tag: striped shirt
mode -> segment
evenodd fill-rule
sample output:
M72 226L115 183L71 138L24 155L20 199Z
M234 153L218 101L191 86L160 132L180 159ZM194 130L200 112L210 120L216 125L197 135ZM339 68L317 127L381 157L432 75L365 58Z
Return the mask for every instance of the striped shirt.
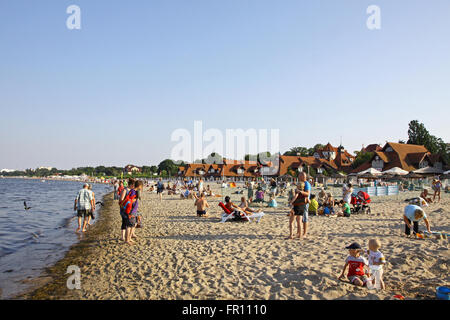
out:
M87 189L81 189L78 194L77 197L77 209L80 210L91 210L91 200L93 200L92 193L92 192Z

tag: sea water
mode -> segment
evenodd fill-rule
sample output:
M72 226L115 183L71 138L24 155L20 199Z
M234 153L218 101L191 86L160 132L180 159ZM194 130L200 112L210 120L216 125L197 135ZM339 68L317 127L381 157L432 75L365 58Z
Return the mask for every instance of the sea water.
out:
M0 179L0 299L8 299L29 288L28 280L39 276L45 268L54 264L63 257L70 247L81 239L82 235L75 233L77 226L76 212L73 210L75 197L84 184L82 182L23 179ZM112 186L104 184L93 184L96 201L102 201L103 196L113 190ZM31 209L24 210L24 200ZM97 217L100 206L97 204Z

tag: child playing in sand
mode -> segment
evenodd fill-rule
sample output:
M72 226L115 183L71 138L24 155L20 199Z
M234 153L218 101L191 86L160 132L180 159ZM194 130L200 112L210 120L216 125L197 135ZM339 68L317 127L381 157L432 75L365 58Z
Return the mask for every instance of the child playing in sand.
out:
M207 217L206 207L207 208L209 208L210 207L206 199L205 198L205 193L203 192L201 192L199 197L194 193L192 193L195 199L196 199L194 204L197 208L197 216L200 217Z
M423 199L428 203L432 203L433 202L431 198L432 197L429 197L428 189L424 188L422 192L419 197Z
M350 217L351 213L351 209L349 203L345 202L343 201L345 200L340 200L339 205L341 208L342 209L338 212L338 216L341 217Z
M381 242L377 239L370 239L368 243L369 250L367 252L369 259L369 266L370 272L373 276L373 284L377 289L380 288L384 290L385 286L384 282L382 278L383 272L383 265L386 263L384 255L378 250L381 248Z
M318 213L319 203L317 202L316 197L315 195L311 195L310 203L309 206L308 211L309 215L317 215Z
M349 256L346 258L344 267L342 272L339 277L340 281L344 276L347 267L350 267L347 275L347 279L353 284L357 286L364 286L367 284L368 278L366 275L365 268L368 267L368 263L367 259L361 256L361 252L362 250L360 245L356 242L345 248L349 250Z
M271 194L270 199L270 200L267 206L270 207L276 208L277 207L277 203L273 194Z

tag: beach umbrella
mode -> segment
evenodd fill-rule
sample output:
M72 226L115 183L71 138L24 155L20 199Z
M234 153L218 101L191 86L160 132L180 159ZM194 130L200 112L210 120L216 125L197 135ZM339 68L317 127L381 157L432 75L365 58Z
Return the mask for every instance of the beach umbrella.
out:
M433 167L428 167L430 166L413 171L414 173L418 174L427 175L442 174L443 172L443 170Z
M346 176L345 174L338 172L336 173L334 173L330 176L333 178L345 178Z
M375 175L370 173L365 173L357 176L359 177L357 178L370 179L379 179L380 177L379 175Z
M383 172L381 173L385 174L400 175L407 175L408 173L409 172L398 167L394 167L390 169Z
M382 173L378 170L373 168L369 168L369 169L362 171L356 174L359 176L366 174L370 174L375 176L376 175L381 175Z
M411 172L404 176L402 177L409 179L417 179L422 178L422 176L413 172L412 170Z
M440 177L441 180L450 179L450 173L446 173L442 175Z

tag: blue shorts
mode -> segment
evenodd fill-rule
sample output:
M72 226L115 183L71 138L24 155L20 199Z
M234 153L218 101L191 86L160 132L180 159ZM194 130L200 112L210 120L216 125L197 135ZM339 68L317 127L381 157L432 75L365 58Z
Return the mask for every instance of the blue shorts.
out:
M303 222L305 223L308 222L308 214L309 204L304 204L306 205L294 206L294 215L299 216L303 216L302 221Z

